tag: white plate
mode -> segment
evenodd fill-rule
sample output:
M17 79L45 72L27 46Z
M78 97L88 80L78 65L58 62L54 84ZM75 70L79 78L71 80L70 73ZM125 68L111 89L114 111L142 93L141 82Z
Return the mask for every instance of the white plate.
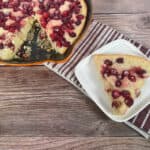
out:
M138 48L137 48L126 40L117 40L113 42L112 42L105 46L99 49L89 56L84 59L79 63L75 69L75 74L82 86L84 88L88 95L97 105L108 117L115 121L120 122L124 122L130 119L141 111L149 104L150 104L150 94L149 90L150 86L150 78L147 79L141 91L141 95L135 100L134 104L129 110L126 114L121 116L112 114L112 110L110 100L107 98L106 93L104 90L103 84L98 78L96 75L96 70L94 69L95 67L92 62L91 56L95 54L122 54L135 55L141 57L143 57L147 59L145 55L141 52L140 52Z

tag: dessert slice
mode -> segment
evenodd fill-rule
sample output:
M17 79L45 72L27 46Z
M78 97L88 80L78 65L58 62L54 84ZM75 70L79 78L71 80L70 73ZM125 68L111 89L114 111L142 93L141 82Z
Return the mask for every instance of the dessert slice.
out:
M10 60L14 58L19 50L21 46L26 39L28 33L32 26L34 19L32 15L33 15L33 5L30 1L24 0L21 1L17 0L12 0L10 1L6 0L2 0L4 1L0 2L0 59L3 60Z
M44 0L42 1L34 0L36 6L34 10L36 13L37 20L39 21L42 27L46 32L49 39L51 43L53 48L60 54L64 54L67 49L72 45L79 36L85 24L87 13L87 8L86 4L84 0Z
M108 95L112 105L112 109L115 114L122 115L126 113L129 108L133 105L135 99L140 96L141 89L143 86L145 81L150 75L150 62L147 60L143 58L135 56L125 55L94 55L93 58L97 69L100 76L100 80L102 80L104 84L105 90L106 91Z

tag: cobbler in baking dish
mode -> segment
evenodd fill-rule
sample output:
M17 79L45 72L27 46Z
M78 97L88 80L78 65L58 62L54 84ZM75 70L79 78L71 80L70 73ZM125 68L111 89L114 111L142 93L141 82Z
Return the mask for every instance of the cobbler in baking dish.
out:
M57 53L64 54L69 47L74 43L79 36L82 31L86 21L87 12L87 8L86 4L84 0L0 0L0 60L10 60L19 57L20 52L22 48L23 43L27 40L28 34L31 30L35 22L38 22L39 26L45 34L50 43L52 49L56 51Z

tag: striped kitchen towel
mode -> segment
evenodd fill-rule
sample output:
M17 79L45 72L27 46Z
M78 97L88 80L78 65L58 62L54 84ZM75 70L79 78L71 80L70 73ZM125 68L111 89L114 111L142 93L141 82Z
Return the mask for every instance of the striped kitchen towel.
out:
M56 73L71 83L81 91L85 94L87 94L85 92L76 78L74 72L74 70L77 65L81 60L89 55L99 48L108 43L115 40L120 39L124 39L129 41L135 45L137 47L148 57L150 56L150 49L145 48L145 47L138 43L126 37L122 34L110 27L99 22L95 20L96 21L93 21L86 35L83 39L75 48L73 54L71 58L68 62L62 64L48 63L45 64L48 68ZM149 138L150 136L150 105L146 108L140 113L138 115L127 122L126 123L126 124L134 129L147 138Z

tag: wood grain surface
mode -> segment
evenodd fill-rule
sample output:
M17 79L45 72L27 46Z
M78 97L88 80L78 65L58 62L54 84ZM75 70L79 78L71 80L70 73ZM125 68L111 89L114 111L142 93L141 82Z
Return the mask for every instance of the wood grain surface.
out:
M64 150L75 149L79 150L82 149L89 150L87 149L118 150L120 149L125 150L129 149L136 150L150 150L150 142L141 137L133 130L123 124L116 123L108 119L90 100L71 85L43 66L38 67L1 67L0 72L0 146L0 150L38 150L59 149ZM110 25L130 37L144 44L145 46L150 47L150 1L148 0L102 0L92 0L93 4L94 18L106 24Z
M144 140L143 138L137 138L125 137L119 138L121 137L111 137L113 138L105 137L98 138L88 137L63 137L58 137L60 138L53 137L49 138L51 137L18 137L14 138L10 137L2 137L4 138L0 138L0 142L2 150L14 150L12 149L19 150L65 150L129 150L149 150L149 142Z

